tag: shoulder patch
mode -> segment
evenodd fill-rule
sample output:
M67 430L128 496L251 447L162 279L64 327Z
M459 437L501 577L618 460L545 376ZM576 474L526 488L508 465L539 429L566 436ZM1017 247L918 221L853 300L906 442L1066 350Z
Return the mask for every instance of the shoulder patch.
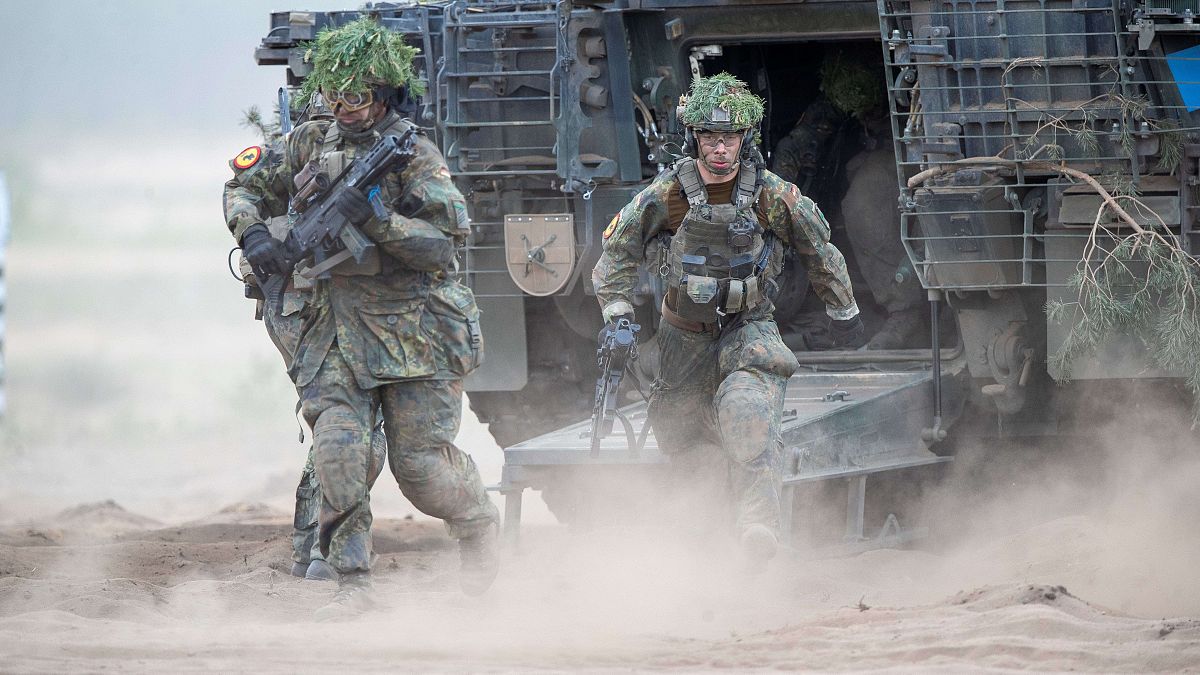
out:
M614 215L610 222L603 232L602 237L605 240L609 239L614 233L617 227L618 221L620 215L619 213Z
M232 162L235 169L244 170L254 166L261 158L263 154L263 149L259 146L250 146L237 155Z

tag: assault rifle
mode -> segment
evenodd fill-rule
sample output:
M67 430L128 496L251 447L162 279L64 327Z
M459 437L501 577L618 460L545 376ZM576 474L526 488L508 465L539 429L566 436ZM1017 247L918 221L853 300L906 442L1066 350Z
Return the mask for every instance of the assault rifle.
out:
M402 134L384 136L367 152L356 159L332 181L311 162L298 175L299 188L289 206L297 215L284 242L286 261L282 272L259 282L266 297L280 297L287 280L300 260L311 257L314 263L303 274L316 278L324 278L332 267L352 257L358 262L375 246L360 230L349 222L337 206L348 189L362 190L370 200L376 219L388 219L388 212L381 197L379 184L387 173L402 170L415 155L414 141L415 131L410 128Z
M602 334L596 354L598 366L601 372L596 384L595 399L593 408L590 452L593 457L598 456L601 440L612 432L615 419L620 419L630 439L634 437L631 423L618 409L618 394L621 381L629 364L637 358L636 336L641 327L627 318L620 318ZM631 440L631 449L636 447Z

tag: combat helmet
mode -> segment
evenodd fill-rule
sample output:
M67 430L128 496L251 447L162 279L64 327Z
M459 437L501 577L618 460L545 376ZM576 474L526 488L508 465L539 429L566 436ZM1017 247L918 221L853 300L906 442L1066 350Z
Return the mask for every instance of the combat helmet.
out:
M750 91L746 83L727 73L723 72L713 76L697 78L692 84L688 93L681 97L676 112L678 120L685 128L685 148L690 155L697 156L694 130L713 131L740 131L744 133L740 157L744 159L749 155L758 126L762 119L764 110L763 100Z
M876 116L884 111L886 100L886 89L882 86L880 77L858 55L838 53L826 56L820 68L820 90L831 103L842 112L862 121Z
M403 36L388 29L370 17L363 17L339 27L323 29L305 52L305 61L312 64L312 69L303 84L298 101L310 101L314 94L321 94L330 106L335 105L330 95L346 95L359 100L366 100L370 95L377 99L391 102L402 100L406 92L416 95L423 93L424 86L413 71L413 59L418 53L417 49L405 43Z

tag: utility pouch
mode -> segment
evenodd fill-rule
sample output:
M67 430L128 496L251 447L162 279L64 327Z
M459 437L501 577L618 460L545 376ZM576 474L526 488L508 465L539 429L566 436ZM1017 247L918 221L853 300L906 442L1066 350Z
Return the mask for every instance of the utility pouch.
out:
M687 275L693 275L704 276L707 274L706 263L706 257L697 255L681 255L681 262L683 272Z
M716 296L719 290L718 280L712 277L693 275L688 275L684 281L686 288L687 295L694 304L702 305L710 303Z
M754 273L754 267L756 260L753 254L746 253L734 257L730 262L729 276L734 279L744 279L750 276Z
M743 304L746 284L740 280L732 279L729 282L724 311L727 314L733 314L741 311L745 308Z

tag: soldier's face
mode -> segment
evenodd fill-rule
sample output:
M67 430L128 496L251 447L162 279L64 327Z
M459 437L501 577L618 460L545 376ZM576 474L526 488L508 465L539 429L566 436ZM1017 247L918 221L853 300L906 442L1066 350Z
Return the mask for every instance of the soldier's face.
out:
M353 131L362 131L371 127L382 115L385 106L383 102L376 101L369 106L356 110L350 110L344 107L335 108L334 114L338 123L342 128Z
M700 157L700 161L704 168L715 176L727 176L735 172L737 167L737 160L742 140L742 134L737 132L717 132L697 131L696 136Z

